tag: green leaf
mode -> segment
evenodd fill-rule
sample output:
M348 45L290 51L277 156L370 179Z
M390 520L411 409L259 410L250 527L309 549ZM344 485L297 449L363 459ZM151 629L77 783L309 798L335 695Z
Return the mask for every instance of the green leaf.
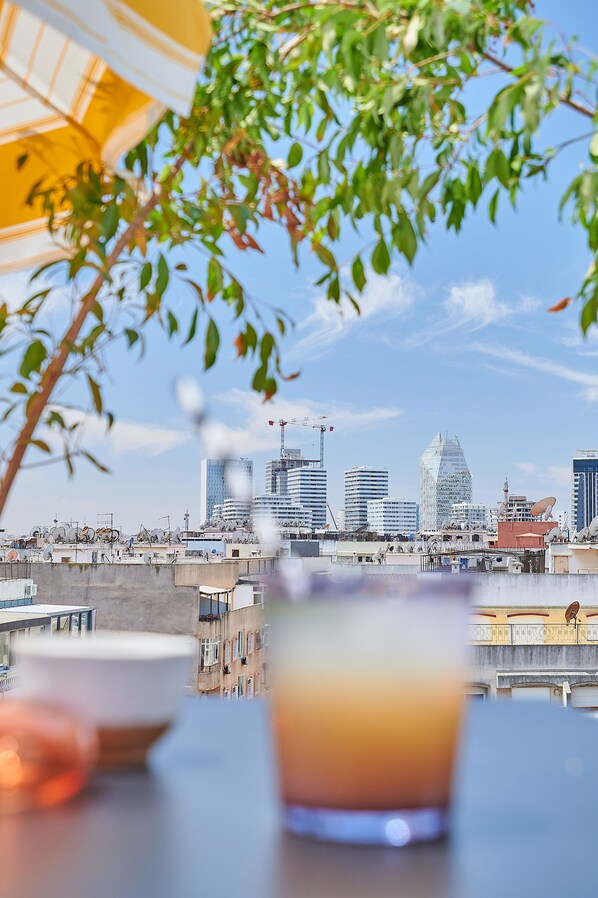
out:
M357 289L362 292L366 283L366 278L363 264L360 256L359 255L354 258L352 269L352 274L353 280Z
M593 135L589 147L589 152L591 157L594 162L598 162L598 130Z
M120 218L119 207L115 202L111 202L106 208L102 216L102 231L105 238L107 240L111 239L117 231Z
M168 330L169 336L173 336L179 330L179 326L178 321L174 314L168 309L167 314Z
M500 191L498 188L493 195L490 201L489 206L489 218L494 225L496 218L496 214Z
M273 335L269 332L265 332L262 337L260 348L260 357L263 364L266 364L274 348L275 344Z
M39 372L43 363L47 356L47 350L41 341L37 340L28 345L19 369L20 376L26 379L33 373Z
M10 391L17 394L27 394L28 390L24 384L20 382L16 382L11 386Z
M139 285L141 292L147 287L150 282L152 275L152 264L149 262L145 262L142 267L139 280Z
M88 451L84 450L81 450L81 455L86 458L86 459L103 473L110 473L110 470Z
M197 327L198 318L198 314L199 310L196 308L193 313L190 324L187 337L182 345L187 345L192 341L195 336Z
M88 374L86 374L88 384L96 412L101 415L103 408L103 404L100 387L94 379Z
M223 273L222 268L218 260L213 255L209 261L208 265L207 280L207 297L208 301L212 301L222 289L223 285Z
M45 453L50 454L51 450L47 443L39 439L31 439L30 444L35 446Z
M22 153L17 159L16 164L17 170L19 170L23 168L29 157L29 153Z
M406 213L401 213L398 231L398 248L405 256L410 263L412 263L417 249L417 240L413 226L409 217Z
M301 146L298 142L294 142L291 147L289 151L287 162L288 167L292 168L298 165L301 161L303 157L303 150Z
M384 239L380 239L373 251L371 259L373 270L379 274L385 274L389 271L391 261L388 249Z
M220 337L218 329L213 319L210 319L206 332L204 363L205 371L212 367L216 360L217 355L220 343Z
M128 343L129 348L133 346L138 340L139 336L138 332L130 328L126 328L124 332Z
M155 292L161 297L164 293L168 285L170 274L168 265L164 256L160 253L157 266L157 274L155 288Z

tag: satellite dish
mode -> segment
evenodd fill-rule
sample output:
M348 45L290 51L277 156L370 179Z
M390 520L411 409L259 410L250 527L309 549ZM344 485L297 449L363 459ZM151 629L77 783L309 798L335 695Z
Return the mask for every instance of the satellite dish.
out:
M598 533L598 515L592 519L588 527L590 536L596 536Z
M52 544L48 543L45 547L43 553L43 559L44 561L48 561L52 559L53 552L53 548Z
M573 601L567 608L565 612L565 619L568 625L573 619L577 624L577 616L579 612L580 608L580 603L577 601Z
M531 517L536 517L546 515L545 520L548 520L556 503L556 497L545 497L533 505L530 510Z
M578 536L578 540L582 541L587 539L589 535L589 529L586 527L579 531Z
M152 552L147 552L142 555L142 560L144 564L151 564L156 553Z
M54 529L54 533L56 540L64 540L66 536L66 530L64 527L60 526L55 528Z
M163 542L165 538L165 531L161 529L157 529L157 530L152 531L152 536L155 536L158 542Z
M66 533L66 538L68 542L74 542L78 540L79 536L79 531L77 527L70 527Z
M25 551L22 551L20 556L20 560L25 561L26 561L30 558L31 554L32 553L28 550L23 550Z
M19 554L17 550L13 548L8 551L6 558L7 556L7 561L11 562L18 561L19 559Z
M562 536L562 532L560 526L556 526L551 529L548 533L545 538L546 542L550 542L549 543Z
M30 534L31 537L38 537L42 535L42 528L40 525L36 525L31 529Z
M173 537L174 541L178 543L181 542L181 528L177 527L174 532Z

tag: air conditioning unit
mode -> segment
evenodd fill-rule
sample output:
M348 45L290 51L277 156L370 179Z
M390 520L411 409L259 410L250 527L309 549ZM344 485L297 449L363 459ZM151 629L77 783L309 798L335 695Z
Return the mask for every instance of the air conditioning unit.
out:
M223 674L225 675L230 674L230 665L226 664L223 667Z

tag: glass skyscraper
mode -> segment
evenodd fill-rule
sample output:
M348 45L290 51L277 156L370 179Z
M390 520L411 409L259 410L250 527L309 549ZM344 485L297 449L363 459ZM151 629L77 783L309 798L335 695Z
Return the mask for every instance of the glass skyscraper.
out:
M238 497L234 495L234 491L231 486L235 476L245 476L251 485L253 478L253 461L246 459L231 459L227 461L216 459L202 459L201 464L201 486L200 509L200 522L204 523L212 517L214 506L223 506L227 500L242 498L247 500L249 496Z
M571 528L573 530L579 531L588 526L592 520L598 513L598 450L581 450L575 453L572 462Z
M472 497L472 478L461 446L457 436L443 436L439 431L420 457L420 495L419 522L420 530L435 530L450 521L452 507L455 503L470 502Z

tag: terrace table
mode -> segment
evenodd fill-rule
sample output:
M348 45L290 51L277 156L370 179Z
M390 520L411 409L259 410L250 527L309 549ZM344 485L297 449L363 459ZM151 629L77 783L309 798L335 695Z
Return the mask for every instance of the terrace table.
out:
M458 779L452 840L443 843L395 849L350 847L317 843L285 834L279 826L268 726L268 705L262 701L225 702L189 699L179 724L154 750L149 771L96 776L86 793L62 808L0 819L0 894L6 898L284 898L520 898L595 898L598 891L598 722L572 710L532 703L488 702L470 706Z

